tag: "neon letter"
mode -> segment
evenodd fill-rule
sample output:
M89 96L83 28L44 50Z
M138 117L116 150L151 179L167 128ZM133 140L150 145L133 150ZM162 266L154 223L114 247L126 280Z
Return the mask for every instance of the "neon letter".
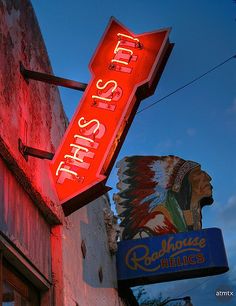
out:
M103 82L102 79L99 79L96 84L97 89L98 89L102 90L106 88L106 86L113 83L114 85L114 86L109 88L106 92L104 92L99 95L92 95L92 98L95 98L100 99L106 101L110 101L113 99L111 98L107 98L111 96L112 96L114 91L116 90L117 86L117 82L113 80L109 80L109 81L104 84L106 85L100 86L99 87L99 83Z
M58 178L57 183L61 184L65 182L63 181L66 179L74 180L75 179L79 179L77 172L70 170L70 167L66 165L65 164L65 162L61 161L56 171L56 176L58 176ZM64 165L65 165L66 166L62 166Z

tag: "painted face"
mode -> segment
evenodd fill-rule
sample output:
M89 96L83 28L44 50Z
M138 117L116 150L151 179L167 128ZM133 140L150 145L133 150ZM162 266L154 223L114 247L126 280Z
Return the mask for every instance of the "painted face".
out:
M189 179L191 183L193 193L194 193L202 197L211 197L212 195L212 185L210 184L211 178L206 172L202 171L200 167L195 167L191 172L189 176Z

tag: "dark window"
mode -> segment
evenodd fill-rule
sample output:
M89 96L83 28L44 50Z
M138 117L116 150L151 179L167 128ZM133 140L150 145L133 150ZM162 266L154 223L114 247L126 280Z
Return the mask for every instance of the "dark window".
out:
M1 266L1 276L0 278L1 282L0 286L2 287L0 291L2 296L2 306L39 306L39 294L34 286L27 280L14 268L5 260L1 260L0 264Z

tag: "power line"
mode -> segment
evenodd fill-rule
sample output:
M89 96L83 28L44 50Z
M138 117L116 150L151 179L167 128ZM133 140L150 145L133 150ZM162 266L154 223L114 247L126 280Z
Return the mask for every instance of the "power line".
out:
M201 286L211 280L211 278L209 278L207 279L199 284L198 284L195 286L183 292L179 295L178 294L177 298L186 294L187 292L192 291L192 290L197 288Z
M199 76L182 86L173 91L156 101L147 106L142 109L136 112L138 113L135 114L138 114L152 107L158 103L169 97L174 94L192 84L199 80L208 74L212 72L225 64L229 61L234 58L236 58L236 55L234 55L229 58L225 60Z

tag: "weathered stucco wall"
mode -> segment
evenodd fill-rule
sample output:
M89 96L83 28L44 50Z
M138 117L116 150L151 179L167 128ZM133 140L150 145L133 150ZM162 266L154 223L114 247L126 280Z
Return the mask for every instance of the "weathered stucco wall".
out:
M39 211L32 202L30 198L17 181L11 171L8 170L4 163L0 157L0 232L4 234L8 239L12 241L17 248L24 254L45 277L47 280L51 281L51 260L50 237L50 227L42 217Z
M48 161L29 157L28 163L18 150L18 141L19 137L27 145L53 152L58 145L64 133L67 122L57 88L41 83L33 81L26 82L20 73L20 60L28 69L52 72L46 50L32 7L28 1L0 0L0 160L0 232L12 242L44 276L47 280L51 281L51 273L50 224L59 223L62 218L61 208L57 204L57 199L49 181L49 174Z
M63 250L64 272L65 306L119 306L124 305L118 296L117 288L115 260L115 256L110 254L106 229L104 221L104 209L110 209L107 197L103 196L74 213L68 219L68 223L63 232ZM84 241L85 256L83 259L81 248L82 241ZM100 270L100 279L99 277Z
M48 218L55 222L59 221L51 215L50 207L59 220L61 213L60 207L56 205L57 199L54 191L50 183L49 177L48 161L30 157L27 162L20 153L18 149L18 139L21 138L26 145L51 152L55 152L64 133L67 124L67 120L62 106L57 88L37 81L31 80L27 83L20 72L20 61L27 69L49 73L52 73L50 64L42 37L32 7L28 1L18 0L0 0L0 129L1 135L0 139L1 155L8 162L18 179L30 195L34 201Z

